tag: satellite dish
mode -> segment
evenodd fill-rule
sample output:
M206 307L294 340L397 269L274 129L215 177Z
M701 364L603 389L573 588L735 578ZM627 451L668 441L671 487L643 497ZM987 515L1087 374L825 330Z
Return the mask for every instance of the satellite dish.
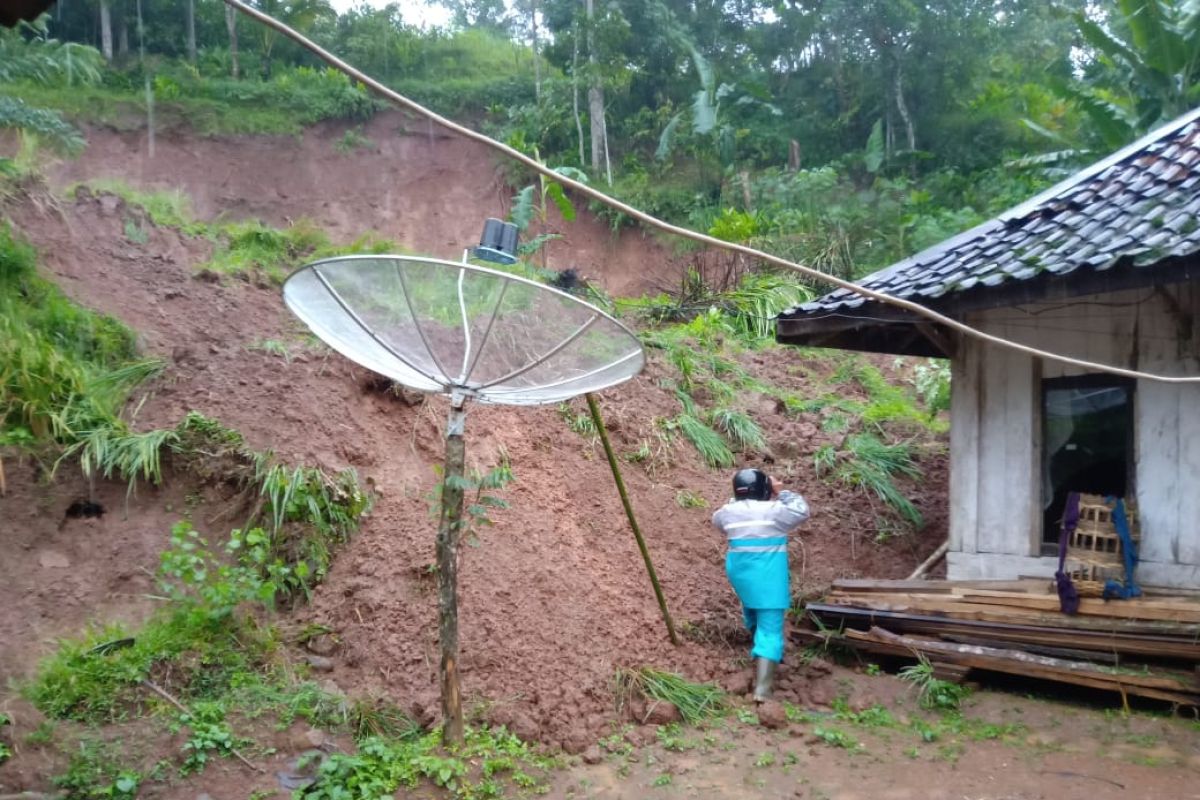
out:
M640 372L646 359L639 340L629 329L599 309L567 293L507 272L464 263L401 255L362 255L326 259L301 267L284 282L285 304L324 342L348 358L411 389L447 395L451 397L438 536L440 675L445 742L463 742L463 722L457 664L457 552L463 501L465 403L468 399L491 404L533 405L559 402L581 394L586 394L673 641L675 636L649 557L635 523L591 393L621 383ZM489 219L475 257L506 264L516 262L516 227Z
M372 255L332 258L307 265L291 275L284 284L284 301L324 342L348 358L411 389L445 394L492 404L529 405L554 403L616 385L639 373L644 365L644 352L634 333L599 309L571 295L523 277L475 265L410 256Z

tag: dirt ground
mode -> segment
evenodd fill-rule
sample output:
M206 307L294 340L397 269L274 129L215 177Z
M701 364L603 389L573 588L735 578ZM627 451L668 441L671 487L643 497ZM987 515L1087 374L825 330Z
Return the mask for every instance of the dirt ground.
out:
M170 361L137 410L136 427L174 425L193 408L243 432L250 446L331 470L353 466L376 495L375 508L300 617L330 626L339 641L330 685L349 693L384 693L428 722L436 718L436 597L428 567L435 558L429 503L447 406L438 398L413 403L372 390L367 372L307 342L275 289L232 278L216 283L196 273L212 245L149 225L146 244L130 243L122 232L131 211L114 197L84 194L77 198L9 206L5 212L39 250L46 271L77 301L120 318L137 331L146 352ZM483 470L508 457L517 480L502 494L511 503L465 547L460 570L460 670L471 713L568 753L582 753L615 730L612 676L619 666L656 665L697 679L736 683L744 668L736 601L723 575L723 546L708 520L728 495L726 474L707 469L687 444L659 450L646 465L628 465L625 476L675 620L691 632L679 648L670 645L599 446L569 430L558 410L475 407L468 418L468 460ZM155 160L144 158L141 134L91 130L86 155L55 170L54 186L106 174L146 186L183 188L201 215L257 216L276 224L306 216L346 241L371 228L419 250L450 256L475 239L482 217L504 215L508 195L493 160L474 145L417 131L400 115L381 115L366 127L374 149L339 155L332 146L342 131L322 126L294 139L195 140L176 133L160 136ZM90 621L137 620L154 605L152 574L172 523L188 513L200 529L223 533L222 499L170 474L163 488L143 487L126 502L124 485L84 483L69 467L48 487L33 462L7 462L10 492L0 499L0 684L25 678L58 637L75 633ZM928 790L933 773L966 776L963 790L927 797L1107 797L1108 783L1054 775L1099 768L1051 769L1071 753L973 743L954 764L934 755L892 758L901 736L856 755L742 724L713 732L716 744L677 753L641 746L637 763L612 758L567 772L550 794L563 797L721 796L902 797L901 787ZM811 453L830 440L816 415L792 419L763 398L745 398L750 412L767 433L772 462L763 466L808 497L814 512L792 557L797 591L819 590L837 576L903 577L946 537L946 455L935 448L921 465L926 477L902 487L929 521L921 533L876 542L870 501L814 477ZM586 214L555 248L614 294L637 294L670 282L684 263L637 233L616 238ZM653 356L645 373L600 398L618 452L656 441L655 419L678 414L678 402L659 382L666 372ZM833 368L824 357L773 348L753 355L748 369L797 388ZM839 680L860 680L848 674L812 682L796 667L780 696L797 704L828 708ZM233 767L221 764L201 786L216 800L247 790ZM1146 775L1182 780L1195 739ZM1010 767L1032 752L1051 773L1039 779ZM101 517L69 517L68 508L82 498L104 506ZM758 750L777 752L776 767L748 768ZM685 490L703 497L707 507L684 509L676 499ZM288 360L261 349L267 340L287 343ZM10 697L26 731L37 715ZM645 788L669 763L671 785ZM995 787L1018 774L1020 790L1006 794ZM0 789L38 787L7 779L0 768ZM1117 761L1102 777L1141 767Z

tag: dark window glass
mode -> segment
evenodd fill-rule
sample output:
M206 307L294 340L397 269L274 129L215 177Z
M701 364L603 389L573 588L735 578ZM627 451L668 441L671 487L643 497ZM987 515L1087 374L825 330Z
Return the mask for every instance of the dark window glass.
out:
M1056 544L1067 495L1070 491L1124 497L1133 491L1133 382L1117 382L1105 375L1043 380L1043 483L1042 494L1044 514L1043 542Z

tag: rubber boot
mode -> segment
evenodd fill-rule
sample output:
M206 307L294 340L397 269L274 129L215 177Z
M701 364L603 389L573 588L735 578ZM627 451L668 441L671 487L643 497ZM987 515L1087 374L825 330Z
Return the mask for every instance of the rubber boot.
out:
M769 659L760 657L755 659L755 686L752 699L757 703L766 702L771 696L777 663Z

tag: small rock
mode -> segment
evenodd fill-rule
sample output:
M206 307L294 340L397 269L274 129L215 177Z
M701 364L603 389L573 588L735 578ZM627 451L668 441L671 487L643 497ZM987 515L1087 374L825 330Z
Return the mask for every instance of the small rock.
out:
M682 721L682 716L678 708L675 704L664 701L659 701L651 704L647 712L645 719L646 723L652 725L665 725Z
M537 740L541 732L541 727L528 714L517 712L513 717L509 731L525 742Z
M787 730L790 737L799 738L805 736L805 729L799 725L790 725Z
M591 743L592 738L582 726L576 726L571 728L561 740L560 745L563 751L571 755L579 754L585 751Z
M721 686L727 693L735 695L742 695L751 691L753 687L754 677L754 673L753 669L747 669L725 676L721 681Z
M656 728L649 726L641 726L630 731L625 738L636 747L643 747L653 743L657 738Z
M305 647L310 652L322 656L328 656L334 653L338 647L338 642L332 635L324 633L308 639L305 643Z
M328 672L333 670L335 665L333 660L327 657L316 655L306 655L305 660L313 670Z
M815 745L820 743L822 739L814 733L810 733L805 736L803 740L804 744L809 745Z
M410 704L409 709L413 717L422 728L430 728L435 724L440 713L440 698L436 693L426 692L413 700Z
M825 681L819 681L810 686L807 693L808 701L812 705L824 708L829 708L837 695L835 688Z
M597 745L593 744L582 752L582 759L585 764L593 765L601 763L603 759L603 753Z
M102 214L106 216L114 215L123 204L122 199L118 196L110 194L104 194L100 196L100 209Z
M220 354L220 348L215 344L209 344L209 350L211 354Z
M868 709L880 704L877 698L873 695L869 693L865 693L851 699L848 704L851 711L856 713L860 713Z
M191 348L186 346L178 346L172 349L172 358L175 363L181 364L194 359L194 354Z
M806 670L807 676L816 678L815 677L832 674L833 666L823 659L814 659L808 663Z
M312 747L320 749L324 747L327 741L327 737L324 731L316 728L311 728L304 733L304 738Z
M163 299L168 300L175 299L181 297L184 293L180 290L174 289L164 291L163 295Z
M760 704L757 710L757 714L759 722L763 727L774 730L782 729L788 725L786 713L782 704L777 701L769 700Z
M213 284L219 284L221 280L220 275L215 271L208 269L202 269L194 275L194 279L203 282Z
M70 560L63 554L55 551L45 550L40 552L38 557L39 563L43 568L70 568Z

